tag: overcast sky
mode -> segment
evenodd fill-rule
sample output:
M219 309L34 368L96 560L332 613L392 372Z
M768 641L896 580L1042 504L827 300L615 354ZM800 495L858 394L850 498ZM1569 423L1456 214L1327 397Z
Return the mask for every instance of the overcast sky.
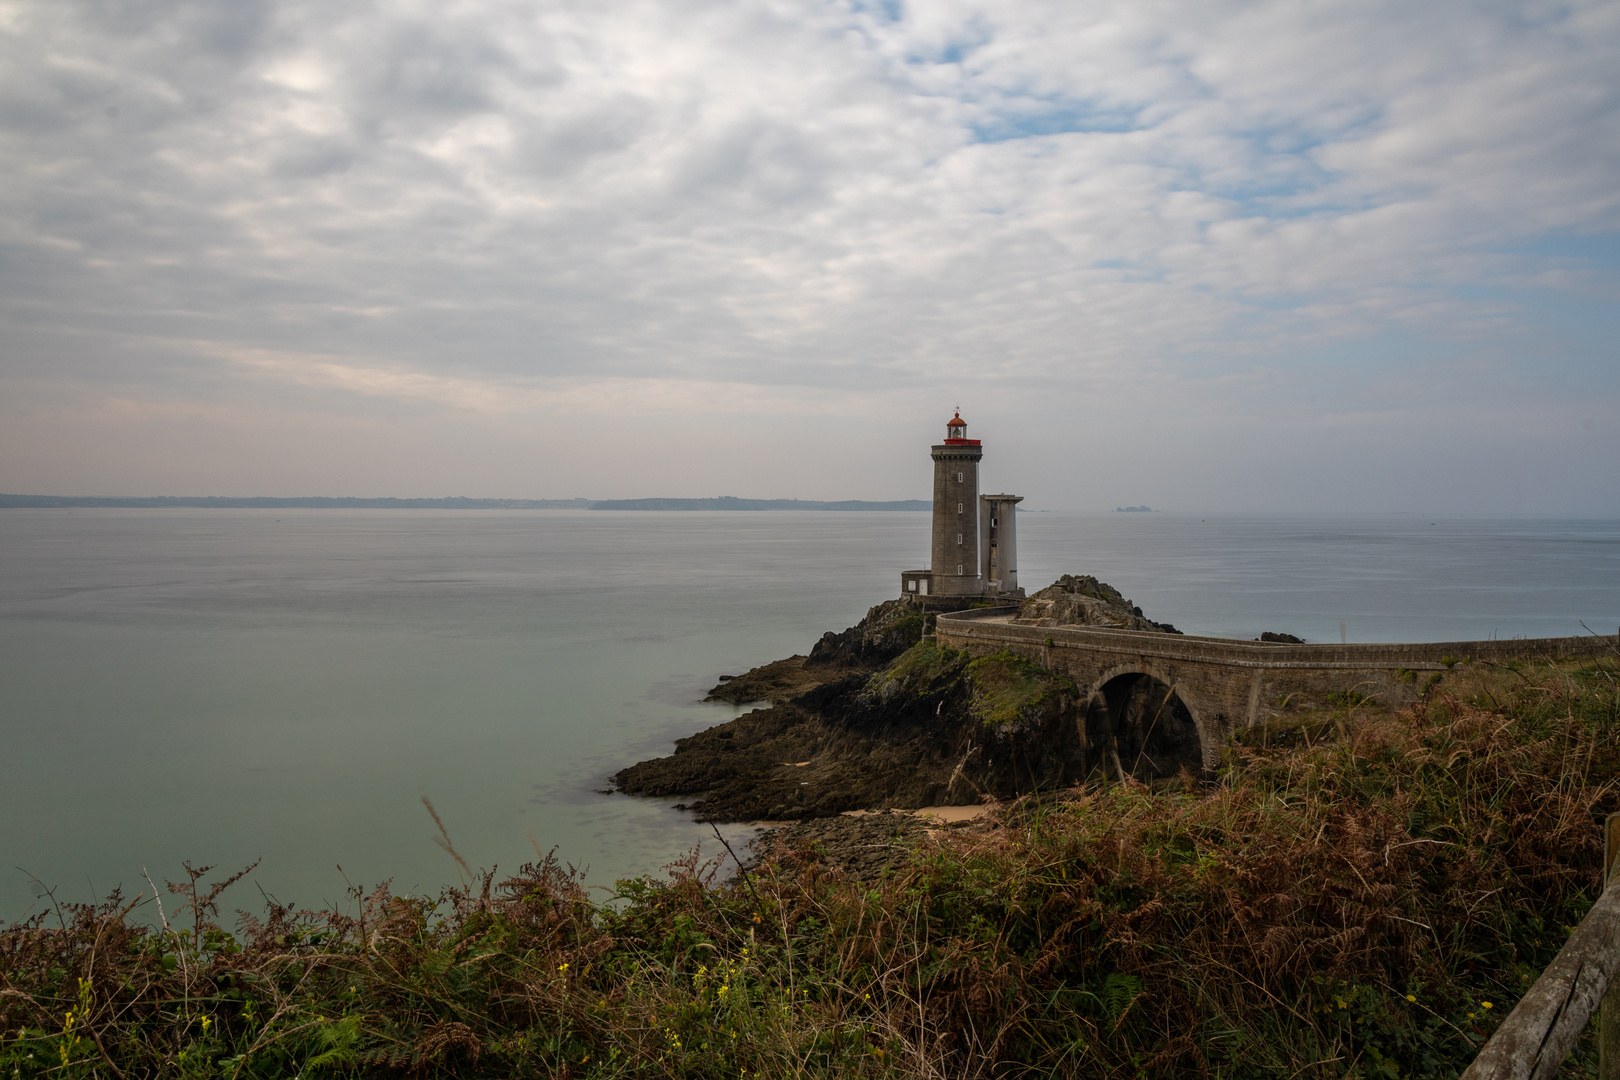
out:
M957 404L986 448L984 484L1058 511L1144 503L1176 510L1620 515L1620 2L1317 1L1292 3L621 0L0 0L0 491L66 494L927 498L930 445Z

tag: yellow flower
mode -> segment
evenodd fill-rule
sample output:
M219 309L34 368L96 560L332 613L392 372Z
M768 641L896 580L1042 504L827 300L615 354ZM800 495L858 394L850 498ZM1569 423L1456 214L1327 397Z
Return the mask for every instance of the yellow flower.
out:
M565 972L569 968L569 964L566 961L559 966L557 970L561 972Z
M1409 1002L1414 1002L1414 1004L1417 999L1414 995L1408 994L1405 999Z
M1481 1003L1483 1009L1489 1010L1494 1007L1492 1002L1485 1001Z
M1470 1012L1467 1014L1467 1018L1471 1019L1475 1018L1476 1013Z

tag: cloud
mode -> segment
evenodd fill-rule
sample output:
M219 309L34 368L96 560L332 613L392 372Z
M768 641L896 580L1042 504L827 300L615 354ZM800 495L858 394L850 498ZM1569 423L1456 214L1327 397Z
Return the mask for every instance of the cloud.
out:
M214 350L217 355L230 357L240 370L272 383L438 410L456 410L480 416L532 416L541 421L588 416L631 418L689 415L714 416L847 416L854 412L876 420L880 410L834 396L817 387L664 378L578 377L494 381L434 374L425 371L354 362L352 358L224 347Z
M999 410L1175 418L1155 439L1190 450L1191 431L1264 429L1296 414L1353 427L1376 404L1395 442L1421 453L1436 409L1520 410L1534 432L1583 403L1620 401L1613 349L1620 227L1620 9L1605 2L1506 5L1365 3L1184 5L1156 2L871 4L801 0L569 3L466 0L460 3L143 0L11 3L0 12L0 327L12 400L114 397L331 413L409 401L419 424L456 425L548 407L692 417L778 416L808 432L831 415L866 424L898 407L928 418L960 397ZM0 486L39 489L69 481L36 452L27 470L0 468ZM1035 479L1077 499L1076 482L1055 471ZM1055 450L1062 433L1029 425L1025 437ZM73 476L91 483L93 452L79 452Z

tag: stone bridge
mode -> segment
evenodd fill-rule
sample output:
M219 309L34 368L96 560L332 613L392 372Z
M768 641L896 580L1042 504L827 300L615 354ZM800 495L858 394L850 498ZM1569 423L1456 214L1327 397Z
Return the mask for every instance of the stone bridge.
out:
M1220 763L1222 748L1233 731L1265 721L1287 709L1319 707L1364 697L1395 708L1415 703L1434 676L1460 661L1569 660L1614 653L1617 636L1404 644L1286 644L1090 627L1047 627L1011 624L1019 608L1008 607L939 614L936 632L938 643L980 656L1008 649L1072 679L1079 687L1085 708L1088 742L1095 747L1115 735L1121 755L1162 757L1156 773L1174 772L1174 762L1211 769Z

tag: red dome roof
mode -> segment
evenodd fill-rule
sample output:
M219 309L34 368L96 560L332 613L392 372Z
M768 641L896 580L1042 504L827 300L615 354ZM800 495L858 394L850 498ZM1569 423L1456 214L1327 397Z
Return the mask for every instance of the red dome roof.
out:
M966 423L961 419L959 409L947 425L947 436L944 442L948 445L979 445L979 441L965 438Z

